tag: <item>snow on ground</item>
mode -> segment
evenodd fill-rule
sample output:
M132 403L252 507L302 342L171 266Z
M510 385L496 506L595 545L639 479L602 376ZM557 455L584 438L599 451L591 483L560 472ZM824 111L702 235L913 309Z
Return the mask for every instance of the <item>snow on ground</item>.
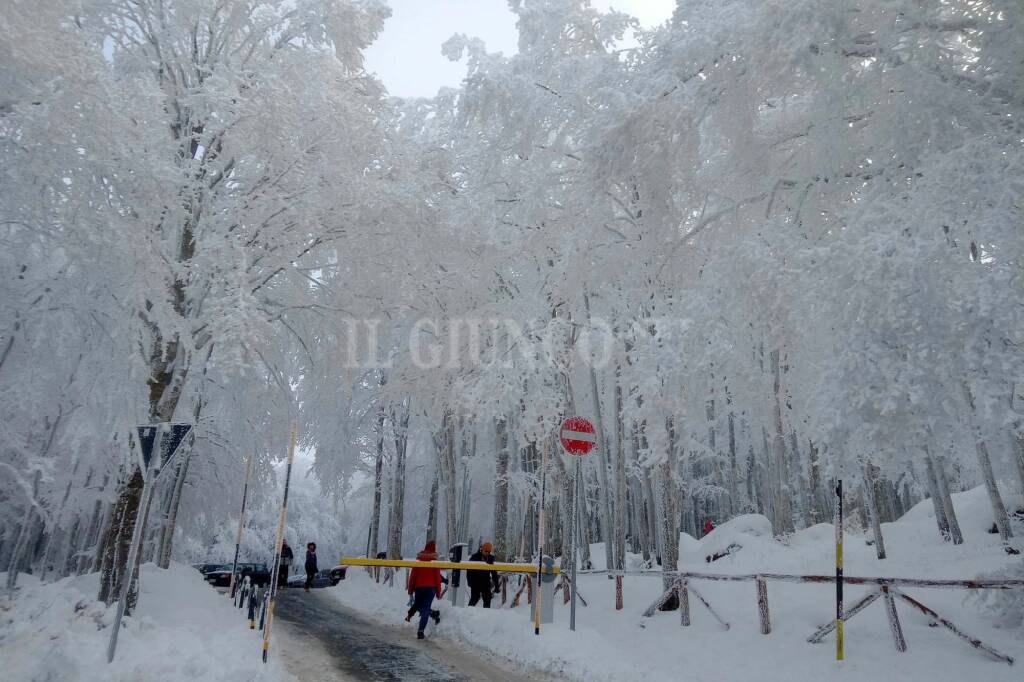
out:
M485 655L496 655L519 667L541 670L561 678L598 681L685 679L698 681L801 680L975 680L1019 682L1024 658L1024 632L994 629L992 616L978 611L966 590L922 589L904 590L973 635L1019 661L1013 666L991 660L943 628L928 626L926 617L900 602L896 603L909 649L903 655L895 652L881 600L856 616L846 627L846 661L836 662L833 637L816 646L805 641L817 626L835 617L834 586L771 582L767 585L773 632L767 636L760 635L754 583L692 582L732 627L725 632L691 593L691 627L680 627L678 612L657 613L652 619L640 615L662 590L659 577L625 577L623 612L614 611L614 583L605 575L584 575L579 587L591 605L577 608L577 632L568 631L568 607L556 602L555 623L542 627L541 636L534 636L528 609L454 609L443 603L441 625L428 627L428 637L442 638ZM992 514L983 488L953 495L966 543L956 547L940 541L927 499L897 522L882 525L889 558L880 562L862 536L845 536L846 575L933 578L969 578L1008 567L1017 560L1004 554L997 536L986 533ZM761 572L813 574L834 574L833 526L823 523L796 533L783 542L773 539L759 516L745 516L723 525L700 541L684 535L681 539L683 570L733 574ZM329 591L333 598L382 622L401 624L407 600L397 578L393 589L375 585L363 570L350 569L348 579ZM743 548L709 565L704 556L734 543ZM846 586L847 607L867 591L867 587ZM604 546L592 545L592 558L603 563ZM415 626L408 625L409 639L415 641Z
M124 619L113 664L106 664L106 650L117 605L108 608L94 598L98 591L98 574L69 578L50 584L41 584L31 576L19 575L19 586L13 602L5 598L0 603L0 657L3 679L25 682L67 682L108 680L129 682L202 680L221 682L249 680L286 681L296 679L286 673L274 655L266 666L261 661L261 640L256 632L249 630L241 611L232 607L229 599L206 584L195 568L175 563L166 571L149 564L142 566L139 603L136 615Z

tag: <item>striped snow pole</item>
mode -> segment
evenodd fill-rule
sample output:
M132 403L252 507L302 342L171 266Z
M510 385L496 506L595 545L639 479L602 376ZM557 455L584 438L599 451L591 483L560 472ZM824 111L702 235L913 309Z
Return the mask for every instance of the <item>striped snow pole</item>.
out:
M837 497L835 531L836 571L836 660L840 661L844 659L844 632L843 581L843 504L842 479L837 481L836 492Z
M291 473L297 437L297 425L293 421L287 459L285 484L280 518L274 550L275 553L270 585L268 586L269 600L267 608L262 655L262 660L265 664L268 659L268 653L271 629L276 597L280 560L287 509Z
M253 453L250 451L246 464L240 515L236 537L236 543L229 586L229 592L230 598L234 599L235 595L235 577L236 573L240 547L240 541L242 536L248 489L250 478Z

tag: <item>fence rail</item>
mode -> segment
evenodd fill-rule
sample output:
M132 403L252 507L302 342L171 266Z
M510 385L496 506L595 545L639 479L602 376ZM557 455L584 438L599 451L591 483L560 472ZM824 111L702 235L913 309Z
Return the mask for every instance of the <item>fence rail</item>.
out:
M685 579L717 581L748 581L765 580L795 583L835 583L836 575L811 575L764 573L742 574L718 574L698 572L663 571L643 571L589 570L577 572L581 575L598 575L605 574L613 576L650 577L663 578L667 576ZM886 586L896 587L947 588L982 589L1007 589L1024 588L1024 579L925 579L890 577L872 577L844 576L843 580L845 584Z

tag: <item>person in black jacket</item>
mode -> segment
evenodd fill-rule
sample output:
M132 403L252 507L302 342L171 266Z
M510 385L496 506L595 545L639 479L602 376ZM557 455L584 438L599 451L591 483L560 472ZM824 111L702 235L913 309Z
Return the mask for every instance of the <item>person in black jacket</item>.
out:
M471 592L468 606L474 606L482 599L484 608L489 608L493 591L499 590L499 579L496 571L466 570L468 584ZM485 562L492 565L496 559L492 553L493 548L491 542L484 542L477 551L469 557L469 561Z
M279 566L278 587L282 588L286 587L289 573L289 568L295 558L292 550L285 539L282 543L281 553Z
M308 593L318 570L316 551L316 544L310 541L307 545L307 551L304 565L307 577L304 588Z

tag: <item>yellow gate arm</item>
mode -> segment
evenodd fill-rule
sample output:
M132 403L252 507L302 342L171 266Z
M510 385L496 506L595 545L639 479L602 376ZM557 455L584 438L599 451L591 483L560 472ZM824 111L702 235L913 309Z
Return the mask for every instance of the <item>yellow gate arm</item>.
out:
M535 574L539 571L536 564L499 563L471 562L423 561L400 559L396 560L343 557L339 560L341 565L352 566L391 567L402 567L413 568L418 567L433 568L445 570L482 570L504 572ZM559 574L560 570L557 566L545 567L541 572L545 574Z

